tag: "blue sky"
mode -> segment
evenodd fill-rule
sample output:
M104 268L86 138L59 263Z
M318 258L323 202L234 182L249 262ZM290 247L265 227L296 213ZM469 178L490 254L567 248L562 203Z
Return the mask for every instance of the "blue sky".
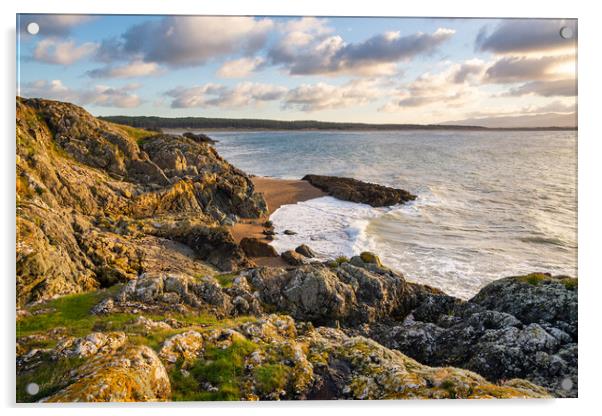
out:
M376 18L226 17L147 16L18 15L19 95L76 102L96 115L138 115L272 118L285 120L302 119L380 123L454 123L509 126L576 125L576 20L504 20L480 19ZM31 36L26 29L31 21L39 24L40 32ZM564 40L559 34L562 27L569 27L575 36Z

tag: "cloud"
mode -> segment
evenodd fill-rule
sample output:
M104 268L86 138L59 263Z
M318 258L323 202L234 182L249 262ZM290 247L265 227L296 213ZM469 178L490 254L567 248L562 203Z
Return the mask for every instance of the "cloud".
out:
M480 93L479 88L480 80L486 67L485 61L474 59L459 63L453 63L439 73L424 73L408 84L399 86L393 94L393 99L378 110L386 112L396 112L409 107L421 107L433 104L452 106L460 106L478 97Z
M125 78L140 77L160 74L162 71L159 65L153 62L145 62L141 60L135 60L121 66L113 66L109 65L105 67L87 71L87 75L93 78Z
M87 22L93 19L93 16L81 15L61 15L45 14L41 15L37 14L28 14L20 16L21 25L20 23L21 33L30 36L27 31L27 24L34 22L38 24L40 28L39 33L35 36L48 36L52 37L61 36L66 36L70 34L72 28L79 25Z
M265 43L269 32L273 26L273 22L269 19L257 19L250 17L170 16L157 20L148 21L131 27L124 33L120 39L111 39L103 42L99 55L99 59L121 59L127 56L135 56L147 62L153 62L167 65L173 67L184 67L200 65L216 57L239 53L248 54L259 50Z
M282 104L282 108L295 109L308 112L329 109L335 109L367 104L377 99L381 96L382 92L378 85L377 81L366 79L353 80L343 85L332 85L320 82L316 84L304 84L290 90L286 95Z
M187 108L198 107L205 108L209 107L232 108L239 108L277 100L283 97L286 92L286 88L274 85L246 82L232 87L211 83L199 86L188 88L182 87L176 88L166 92L165 95L172 98L171 108Z
M530 94L547 97L560 96L567 96L571 97L577 95L577 84L575 79L561 79L563 80L549 81L532 81L524 84L516 88L511 89L506 95L515 97Z
M242 78L246 77L259 68L264 63L264 59L260 57L250 58L252 57L247 57L225 62L219 69L217 72L218 75L223 78Z
M332 30L328 28L325 20L311 19L303 19L289 23L280 28L286 33L280 40L268 53L270 64L282 66L292 75L315 75L319 74L332 75L344 74L365 75L392 74L395 70L397 62L407 61L418 55L431 53L440 45L453 36L455 30L440 28L431 34L419 33L403 36L398 32L388 32L371 37L362 42L354 43L346 43L341 36L332 34Z
M51 64L62 65L71 65L79 60L87 57L94 53L98 48L98 44L89 42L77 46L73 40L63 41L58 41L49 37L38 42L33 52L33 58L39 61Z
M141 87L137 84L130 84L117 88L101 85L97 85L90 89L81 89L83 90L72 89L66 86L59 80L37 80L24 85L23 89L19 93L26 97L38 97L63 101L72 102L81 105L91 105L108 107L129 108L138 107L141 103L141 99L136 95L131 92Z
M488 34L485 26L476 38L476 49L482 51L488 51L501 54L514 53L547 52L557 50L565 50L569 49L576 50L577 26L577 20L551 19L507 19L494 28L493 32ZM565 39L560 36L560 32L561 28L567 26L573 28L574 39Z
M567 76L557 69L568 63L569 64L574 61L574 57L567 55L560 56L544 56L539 58L510 56L501 58L488 68L485 75L485 81L495 83L511 83L538 80L540 81L556 79Z

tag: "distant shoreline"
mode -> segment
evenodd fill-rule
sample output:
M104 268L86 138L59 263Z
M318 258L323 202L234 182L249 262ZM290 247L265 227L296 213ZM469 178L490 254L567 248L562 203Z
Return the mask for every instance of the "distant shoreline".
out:
M107 121L139 128L170 130L195 131L367 131L493 131L577 131L579 127L560 127L556 126L538 127L489 127L469 125L407 124L378 124L362 123L326 122L311 120L288 121L255 119L235 119L192 117L171 118L148 116L102 116L97 118Z

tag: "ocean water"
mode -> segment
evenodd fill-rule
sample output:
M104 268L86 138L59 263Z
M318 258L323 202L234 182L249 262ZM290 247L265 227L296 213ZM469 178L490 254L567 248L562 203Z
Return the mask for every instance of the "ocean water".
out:
M403 273L408 280L432 285L461 298L469 298L490 281L507 276L538 271L577 276L577 221L576 176L577 132L476 132L445 131L357 132L218 132L210 135L218 140L217 149L227 160L248 173L279 178L300 178L308 173L352 177L362 180L405 189L417 195L417 200L407 205L377 208L324 197L282 207L271 216L277 232L290 229L299 233L294 236L278 234L272 245L281 252L306 241L323 259L353 255L365 250L375 251L386 265Z

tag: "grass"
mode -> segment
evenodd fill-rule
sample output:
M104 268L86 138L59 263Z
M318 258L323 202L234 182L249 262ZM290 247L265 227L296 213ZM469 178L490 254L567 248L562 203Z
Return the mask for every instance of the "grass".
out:
M253 371L256 384L259 393L265 395L283 390L286 386L288 379L289 369L282 364L265 364L254 369Z
M158 133L147 130L133 127L114 123L108 122L113 126L125 133L135 140L140 145L145 138L153 136Z
M351 260L348 257L344 256L340 256L336 258L335 261L338 265L340 265L344 263L347 263Z
M227 273L225 274L221 274L213 276L218 280L218 281L223 288L227 288L231 287L235 277L239 275L236 273Z
M49 309L50 312L36 314L17 321L17 333L20 337L25 336L59 327L65 327L75 336L82 336L91 331L99 323L105 322L110 319L111 322L124 323L132 318L132 314L114 314L106 316L90 316L90 309L99 302L113 293L119 288L119 284L109 289L64 296L57 299L34 306L29 310L32 312L43 309Z
M237 339L227 348L223 349L211 346L206 349L203 360L197 361L187 374L183 374L178 365L171 373L173 400L178 401L188 400L199 401L223 401L240 400L241 396L240 386L245 370L245 360L251 353L259 348L257 344L245 339ZM206 391L202 388L204 383L209 383L217 389L217 391Z
M532 273L527 275L519 277L520 282L521 281L529 284L535 286L539 285L542 282L550 277L542 273Z
M527 283L531 285L536 286L547 280L557 281L563 284L567 290L576 290L578 287L578 279L565 276L549 277L551 276L541 273L533 273L526 275L517 277L518 280L522 282Z
M32 371L19 375L16 380L16 401L21 403L26 402L35 402L54 393L63 388L68 384L70 371L83 363L85 359L77 358L64 358L57 361L44 361ZM27 391L27 386L31 383L36 383L39 387L39 391L34 395L30 395Z

